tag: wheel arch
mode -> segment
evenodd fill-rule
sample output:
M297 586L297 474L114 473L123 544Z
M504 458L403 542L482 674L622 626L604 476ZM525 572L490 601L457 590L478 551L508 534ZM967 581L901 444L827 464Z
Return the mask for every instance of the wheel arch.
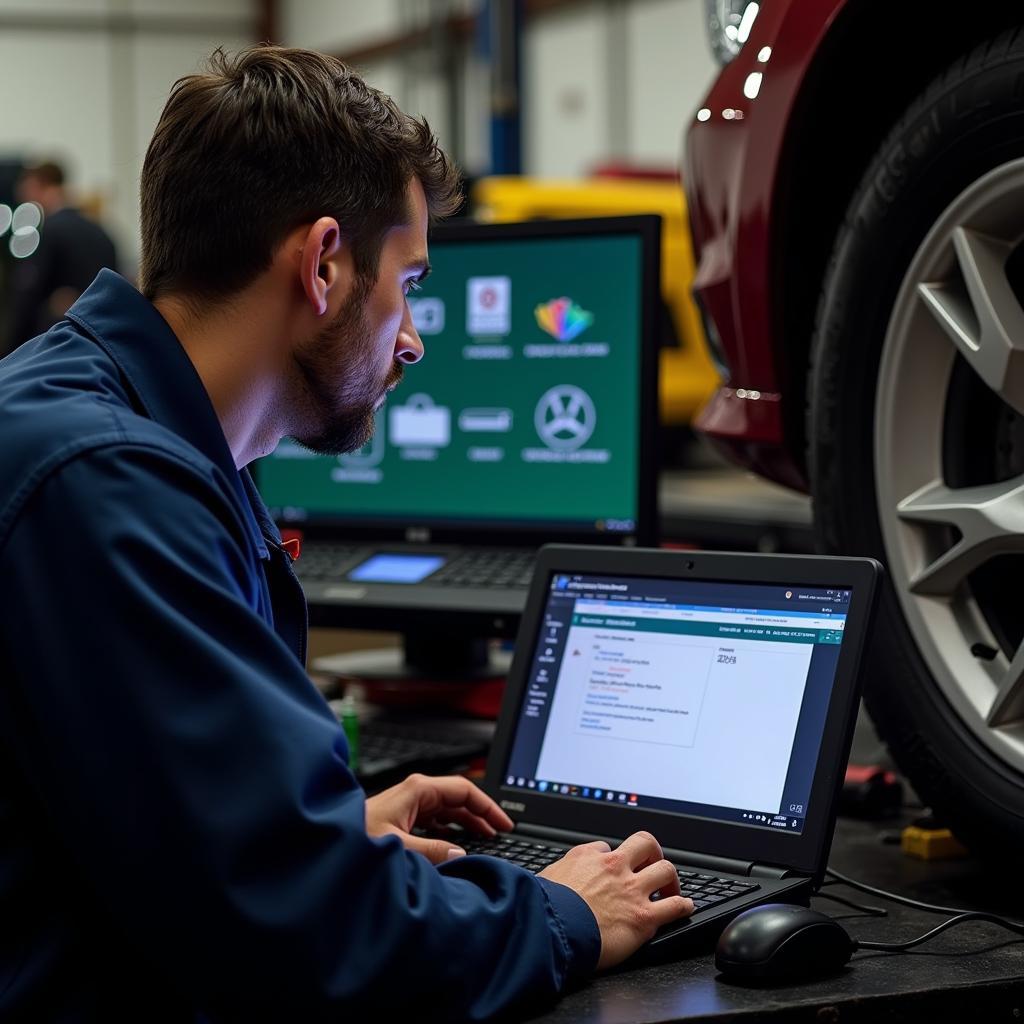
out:
M878 6L870 0L850 0L834 19L803 80L788 124L773 203L770 261L772 294L780 296L774 326L784 396L784 430L790 452L806 478L808 469L806 411L807 376L817 304L833 247L849 202L873 156L896 121L935 76L982 41L1024 21L1024 12L1014 0L992 0L982 18L934 14L929 22L921 16L919 5L887 5L885 18L878 18Z

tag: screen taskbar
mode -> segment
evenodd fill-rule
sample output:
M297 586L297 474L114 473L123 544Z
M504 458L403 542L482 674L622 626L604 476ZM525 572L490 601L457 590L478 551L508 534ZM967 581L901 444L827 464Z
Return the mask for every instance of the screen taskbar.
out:
M647 796L623 791L509 775L504 779L506 787L545 794L599 802L621 807L668 811L673 813L748 825L794 834L802 833L807 809L796 804L791 812L738 809Z

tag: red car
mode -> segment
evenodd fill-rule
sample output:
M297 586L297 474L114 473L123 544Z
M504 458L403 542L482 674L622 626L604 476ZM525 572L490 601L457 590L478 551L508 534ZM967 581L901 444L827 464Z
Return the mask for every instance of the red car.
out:
M874 555L890 571L865 671L867 706L898 763L927 803L968 842L989 853L1010 856L1024 852L1024 606L1017 580L1024 566L1024 22L1023 5L1012 0L975 4L905 4L850 0L710 0L710 27L725 66L686 132L684 174L698 264L695 288L726 382L699 417L698 427L737 462L812 494L817 534L824 551Z

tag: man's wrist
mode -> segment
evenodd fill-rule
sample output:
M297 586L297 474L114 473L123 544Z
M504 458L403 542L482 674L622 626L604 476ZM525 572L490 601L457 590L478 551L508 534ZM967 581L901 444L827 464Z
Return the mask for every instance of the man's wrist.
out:
M562 949L565 971L562 987L567 988L586 980L593 974L597 967L601 951L601 935L595 916L586 901L570 887L546 878L537 878L546 899Z

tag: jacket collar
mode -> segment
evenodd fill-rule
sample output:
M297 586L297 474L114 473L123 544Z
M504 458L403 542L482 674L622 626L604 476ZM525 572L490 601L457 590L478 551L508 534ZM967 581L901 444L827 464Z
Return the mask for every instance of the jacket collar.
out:
M269 523L269 518L245 471L245 481L237 470L226 439L204 385L176 335L152 303L121 276L105 268L65 315L95 340L114 361L141 411L149 418L177 434L216 464L230 481L247 512L246 520L261 558L270 557L256 517L259 512Z

